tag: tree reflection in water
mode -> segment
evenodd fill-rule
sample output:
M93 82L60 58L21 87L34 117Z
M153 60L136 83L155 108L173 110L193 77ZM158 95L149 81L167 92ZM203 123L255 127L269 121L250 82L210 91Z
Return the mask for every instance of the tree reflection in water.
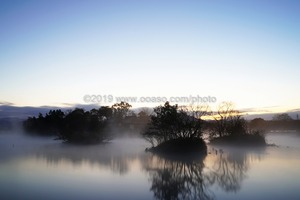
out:
M154 192L154 197L157 199L201 199L206 200L213 199L213 195L208 188L209 184L203 175L203 170L204 166L203 159L193 160L175 160L160 158L162 157L152 156L149 160L146 168L150 173L150 180L152 181L152 185L150 190Z
M225 191L228 192L236 192L240 190L242 181L246 178L246 173L248 169L248 164L246 160L243 161L245 162L238 162L235 160L230 160L227 155L221 154L220 154L216 160L216 161L213 166L210 170L209 176L207 176L211 184L215 184L215 183Z
M82 166L83 164L87 164L90 166L96 167L100 169L107 168L116 174L125 175L130 169L131 165L135 160L139 160L141 162L146 159L146 155L141 148L136 150L127 146L120 146L112 144L92 145L87 146L85 145L76 145L58 144L54 144L38 149L38 151L34 151L33 154L37 160L45 160L48 165L53 165L68 164L74 166Z
M113 143L106 145L84 146L79 146L60 144L56 144L37 149L31 152L39 160L46 160L48 164L60 165L69 164L73 166L81 166L84 162L90 166L97 167L101 170L106 167L115 173L121 175L133 170L135 160L142 165L140 170L146 170L148 175L150 175L150 189L153 193L155 199L200 199L207 200L216 198L214 192L219 187L225 192L237 192L241 189L242 183L247 176L247 172L252 164L252 162L260 159L264 149L257 150L249 149L239 150L224 149L224 152L208 150L210 153L205 158L200 156L188 159L170 158L160 157L149 153L145 153L142 149L132 145L121 146Z
M207 177L211 185L216 184L223 190L226 192L236 192L241 189L241 185L243 181L247 176L247 172L251 163L256 160L258 160L262 157L260 155L264 152L265 148L258 148L253 150L249 149L243 149L235 150L231 149L224 153L220 153L215 155L211 155L213 161L211 166L206 166L210 169Z
M259 159L261 151L260 153L245 151L229 151L225 153L210 154L205 158L193 160L177 160L159 157L155 155L150 156L148 160L145 164L145 168L149 173L152 184L150 189L154 194L154 199L204 199L202 200L216 199L213 190L216 188L212 186L220 187L224 192L238 192L241 188L242 181L247 177L247 172L252 161Z

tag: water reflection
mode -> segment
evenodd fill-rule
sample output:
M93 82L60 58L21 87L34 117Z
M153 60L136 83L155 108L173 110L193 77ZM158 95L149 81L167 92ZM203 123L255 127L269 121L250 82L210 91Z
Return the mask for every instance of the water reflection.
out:
M255 184L259 181L265 181L270 188L275 181L268 182L267 178L256 175L270 173L270 164L274 156L270 158L270 153L280 158L277 164L283 157L273 153L283 149L276 148L272 149L268 148L268 153L265 157L265 149L231 149L212 147L207 148L209 153L206 157L198 156L184 159L176 157L170 158L160 157L143 151L148 144L141 139L130 138L112 142L108 144L103 144L88 146L80 146L64 144L57 142L30 141L14 143L14 148L9 142L4 142L0 147L1 152L6 152L0 154L0 189L7 192L0 194L0 199L18 199L23 196L28 198L34 194L37 200L43 194L49 195L46 199L82 199L86 196L90 199L121 199L125 197L129 199L202 199L207 200L233 198L227 193L232 193L238 199L245 199L244 191L252 188L259 189ZM251 187L243 185L248 176L252 179ZM261 161L266 164L255 170L255 166ZM20 185L18 192L14 192L15 185ZM266 157L268 162L262 161ZM292 180L290 176L285 180ZM254 171L249 172L254 167ZM10 156L1 156L6 154Z
M133 169L136 160L141 166L136 170L145 170L150 177L151 186L150 189L155 199L202 199L206 200L215 199L214 188L216 186L220 188L225 192L238 192L241 188L242 183L247 177L247 173L252 163L262 159L264 148L256 149L226 149L221 151L214 148L210 150L211 154L209 154L205 157L201 156L195 156L188 158L178 158L174 157L170 158L161 157L142 151L141 148L130 149L113 144L93 146L88 147L84 146L77 146L62 144L55 144L55 146L45 146L35 153L36 160L45 160L50 165L62 165L67 162L73 166L80 166L84 163L94 167L96 166L100 171L104 167L109 169L115 174L124 175Z
M209 191L207 182L203 174L204 162L204 157L196 160L175 160L167 159L155 156L149 158L145 168L149 173L151 178L150 179L152 183L150 190L154 193L154 197L157 199L201 199L206 200L213 199L213 195L211 191Z
M236 192L240 190L242 182L247 176L247 172L250 167L252 162L258 161L262 158L261 156L265 149L247 150L248 149L239 150L227 149L226 152L218 153L220 151L216 151L216 153L210 154L205 158L200 156L196 159L173 159L160 157L156 155L149 157L144 167L150 176L151 186L150 190L153 192L155 199L202 199L206 200L215 199L214 191L214 187L219 187L225 192Z
M109 169L113 172L122 175L126 174L132 166L135 160L141 161L146 159L146 155L142 148L134 149L128 149L128 146L119 146L110 142L109 144L90 146L80 146L64 144L58 144L46 146L41 148L33 154L37 160L41 159L46 161L50 165L59 165L65 163L70 164L75 167L77 166L79 167L84 164L87 164L94 167L98 167L100 170L104 167Z
M211 184L218 184L223 190L227 192L231 192L233 191L235 192L239 190L241 186L241 182L243 181L246 176L246 173L248 169L248 164L245 162L238 162L235 160L230 160L229 161L228 156L221 154L214 164L214 165L211 169L208 177Z
M215 184L219 186L223 190L226 192L236 192L240 190L242 182L247 176L247 172L250 166L253 162L261 160L264 152L266 148L260 148L248 149L244 148L240 149L234 149L226 149L226 152L217 153L211 155L210 159L213 161L208 165L209 169L208 178L211 185Z

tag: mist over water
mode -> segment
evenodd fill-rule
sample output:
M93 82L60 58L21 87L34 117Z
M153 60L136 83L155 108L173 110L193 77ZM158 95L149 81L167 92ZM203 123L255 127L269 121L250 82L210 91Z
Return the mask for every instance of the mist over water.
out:
M268 142L277 144L279 146L270 146L262 148L233 148L208 145L208 155L204 158L200 156L191 160L169 159L153 155L143 150L151 145L141 138L135 137L124 137L115 139L107 143L91 145L76 145L64 143L51 137L31 137L19 131L5 132L0 133L0 199L132 199L274 199L298 199L300 193L297 188L300 183L300 173L298 169L300 165L300 138L296 133L286 134L271 133L267 135Z
M267 135L266 139L269 144L275 144L280 147L284 147L291 148L300 149L300 134L296 132L289 132L285 133L279 132L273 132L275 133L271 133L267 134Z

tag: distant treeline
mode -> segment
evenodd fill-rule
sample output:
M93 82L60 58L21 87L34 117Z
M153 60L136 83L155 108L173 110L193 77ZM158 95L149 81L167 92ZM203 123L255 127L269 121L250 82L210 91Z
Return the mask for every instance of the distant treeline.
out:
M276 130L280 131L285 130L283 131L293 130L300 131L300 120L294 120L290 118L285 118L283 119L276 117L280 115L285 115L288 116L287 114L279 114L279 115L275 115L273 118L273 120L265 120L261 118L256 118L250 121L249 124L250 127L253 128L261 130L270 131L274 131Z
M87 143L103 141L111 139L115 133L131 132L140 133L154 146L173 140L180 139L203 139L204 132L208 133L211 140L225 138L225 140L235 141L239 143L244 140L265 143L264 139L261 135L262 132L273 130L300 130L300 120L293 120L286 114L275 115L272 121L266 121L261 118L257 118L247 122L242 116L239 111L235 110L232 103L224 102L220 104L217 111L211 112L208 106L185 106L171 105L167 101L163 106L159 106L153 109L147 108L140 109L137 113L131 110L131 105L125 102L121 102L110 106L103 106L99 108L88 111L78 108L64 112L60 110L51 110L44 115L40 114L36 117L29 117L23 124L26 131L42 135L56 135L60 139L71 142ZM203 120L209 115L211 120Z
M105 106L87 111L81 108L77 108L64 112L59 109L57 110L51 110L43 116L40 112L39 117L29 117L23 124L24 129L29 133L41 135L56 135L60 139L67 141L78 143L90 143L108 140L112 137L111 130L112 129L117 132L121 130L139 130L147 124L150 118L146 110L142 110L137 114L130 111L130 104L122 102L113 105L112 107Z

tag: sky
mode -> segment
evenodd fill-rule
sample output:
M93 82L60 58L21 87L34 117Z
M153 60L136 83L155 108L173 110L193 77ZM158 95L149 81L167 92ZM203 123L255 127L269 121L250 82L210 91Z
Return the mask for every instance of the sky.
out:
M83 97L87 95L95 95L119 97L158 97L209 96L216 97L218 103L225 101L233 101L239 109L262 111L283 111L300 108L300 11L300 0L251 0L247 1L231 0L199 0L195 1L133 0L80 1L72 0L39 0L35 1L25 0L0 0L0 103L21 106L54 106L78 104L85 104ZM156 103L130 103L134 106L152 106Z

